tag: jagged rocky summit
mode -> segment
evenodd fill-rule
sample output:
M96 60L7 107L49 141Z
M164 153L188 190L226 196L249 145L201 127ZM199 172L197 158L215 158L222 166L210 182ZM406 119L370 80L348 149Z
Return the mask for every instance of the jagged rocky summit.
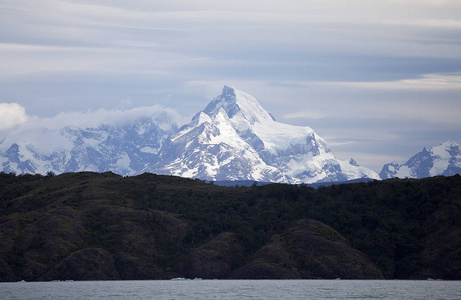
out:
M398 177L399 178L423 178L441 175L446 176L451 176L457 174L461 174L461 146L456 142L449 140L438 146L427 149L425 146L422 151L411 157L407 162L400 164L395 161L384 165L380 173L380 178L385 179Z
M122 175L133 175L148 172L209 180L247 180L290 183L304 183L344 181L362 178L380 179L376 173L366 168L358 166L354 160L344 161L336 159L326 142L309 127L294 126L277 122L258 102L255 98L233 87L225 86L221 94L213 100L188 123L179 129L171 116L164 112L160 112L148 118L141 118L130 123L120 124L108 124L93 128L66 127L59 129L38 128L20 131L6 137L0 141L0 164L3 171L21 174L26 173L39 173L44 174L50 171L57 174L66 172L89 171L103 172L110 171Z

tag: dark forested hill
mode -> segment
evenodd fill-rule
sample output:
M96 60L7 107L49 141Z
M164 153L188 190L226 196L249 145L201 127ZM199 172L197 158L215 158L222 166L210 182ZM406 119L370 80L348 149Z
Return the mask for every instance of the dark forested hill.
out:
M204 278L423 278L461 279L461 176L439 177L421 179L394 179L364 183L336 185L314 189L309 187L278 184L248 187L224 187L184 178L148 174L132 177L123 177L110 173L85 173L66 173L56 176L0 174L0 281L33 280L56 280L167 279L175 277Z

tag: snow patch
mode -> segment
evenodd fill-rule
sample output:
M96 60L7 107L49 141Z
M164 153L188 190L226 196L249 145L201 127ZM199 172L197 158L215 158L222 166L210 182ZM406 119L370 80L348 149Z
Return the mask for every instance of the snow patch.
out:
M126 154L117 160L116 165L119 169L129 169L131 161L128 155Z
M143 146L140 150L141 152L146 153L156 154L158 151L157 149L152 147L146 146L144 148Z

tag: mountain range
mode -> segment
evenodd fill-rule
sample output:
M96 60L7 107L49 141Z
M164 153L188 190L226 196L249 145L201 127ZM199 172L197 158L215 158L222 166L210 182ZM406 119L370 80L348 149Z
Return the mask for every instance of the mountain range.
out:
M133 175L139 173L148 162L157 160L157 153L169 135L177 130L177 126L170 115L165 112L159 112L148 118L141 118L126 124L104 125L94 128L81 128L74 126L68 126L56 129L44 128L31 128L12 133L0 141L0 161L3 172L20 174L29 173L33 174L38 173L43 174L50 172L57 174L69 172L88 171L102 172L109 171L122 175Z
M86 171L103 172L110 171L127 177L147 172L216 181L248 180L262 182L299 183L333 182L361 179L377 179L395 177L415 177L442 174L460 173L459 145L451 141L448 155L441 149L432 148L414 159L402 165L395 162L385 165L380 174L359 165L352 159L345 161L337 159L324 140L312 128L279 123L250 95L233 87L225 86L221 94L214 99L187 124L179 128L169 111L158 111L147 117L139 117L128 122L110 123L92 127L78 126L64 126L60 128L37 127L13 131L0 141L0 170L7 173L32 174L60 173ZM446 164L449 171L441 170Z

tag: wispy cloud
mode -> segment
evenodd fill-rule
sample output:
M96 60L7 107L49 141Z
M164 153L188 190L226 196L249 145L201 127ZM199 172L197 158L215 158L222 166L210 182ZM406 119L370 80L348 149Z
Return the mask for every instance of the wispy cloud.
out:
M62 113L50 118L42 118L34 117L26 126L34 126L50 128L54 129L61 128L65 126L74 126L84 128L88 128L97 127L104 124L121 125L129 123L139 118L147 117L146 118L154 117L159 113L166 112L172 116L175 121L182 119L175 110L157 105L147 107L138 107L126 110L120 109L115 109L109 110L103 109L83 111L78 111Z
M438 103L436 102L431 104L426 103L416 104L402 103L395 106L394 117L399 118L404 118L408 120L418 120L422 121L427 122L428 125L433 124L451 124L458 125L461 130L461 109L458 105L454 104Z
M454 74L423 74L420 78L410 79L405 79L393 81L380 81L376 82L372 81L366 82L325 82L326 85L332 85L350 87L365 89L392 90L417 90L421 91L448 90L461 90L461 73L456 73Z
M282 116L286 119L321 119L327 116L323 113L325 112L311 111L297 111L297 112L285 114Z

